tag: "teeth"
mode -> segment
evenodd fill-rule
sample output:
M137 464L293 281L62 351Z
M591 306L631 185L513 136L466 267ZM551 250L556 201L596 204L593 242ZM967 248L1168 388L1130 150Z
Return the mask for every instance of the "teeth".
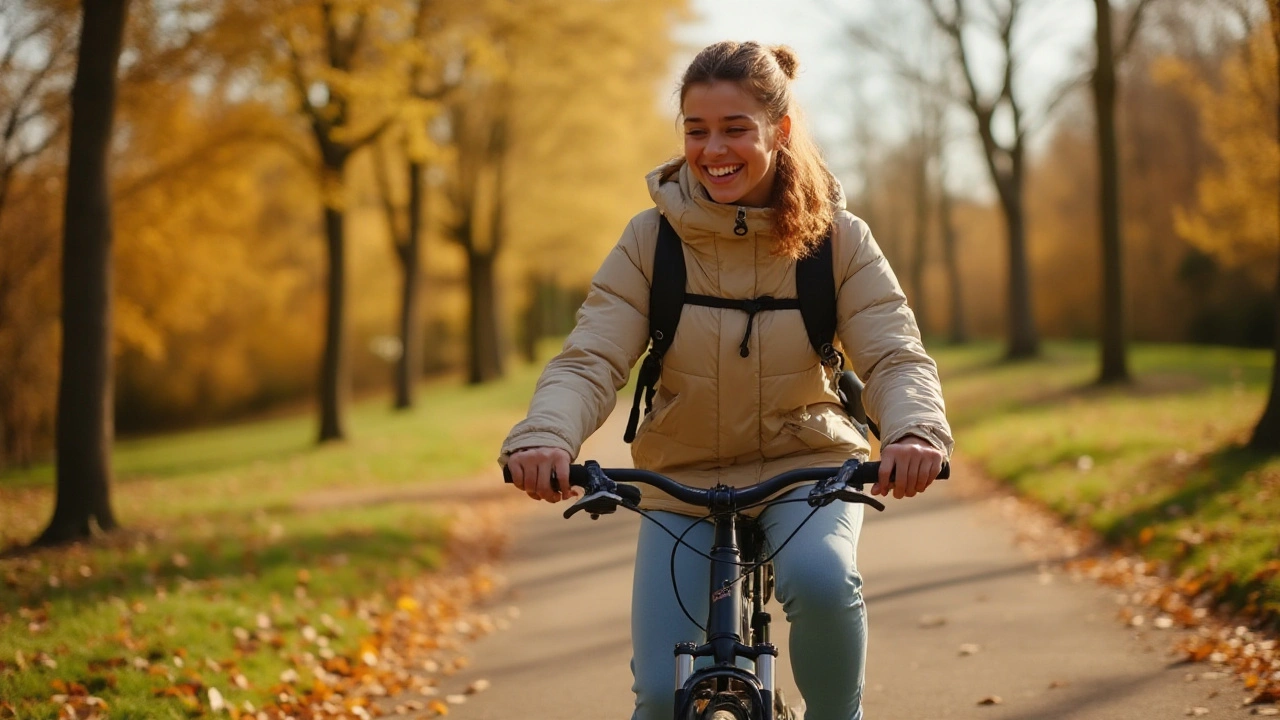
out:
M732 165L734 166L729 166L717 168L708 168L708 173L715 177L721 177L735 172L741 168L741 165Z

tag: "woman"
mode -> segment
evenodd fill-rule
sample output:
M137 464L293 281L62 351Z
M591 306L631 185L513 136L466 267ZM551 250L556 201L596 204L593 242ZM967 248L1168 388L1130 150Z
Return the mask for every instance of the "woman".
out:
M913 315L889 266L863 222L846 211L841 191L798 121L790 90L798 63L790 48L724 41L701 50L683 76L680 92L685 152L646 178L656 207L636 215L594 278L574 331L539 379L528 417L512 430L500 453L517 486L533 498L554 502L571 497L567 467L585 439L603 423L648 341L648 299L660 212L681 236L690 292L728 298L795 297L795 265L831 232L837 294L838 338L865 385L864 404L880 426L882 470L872 493L907 498L927 489L953 447L935 366L922 347ZM696 486L749 485L798 467L835 466L850 456L869 457L869 445L842 410L829 374L809 342L798 311L763 312L752 319L739 310L685 305L674 342L665 356L657 396L632 445L634 464ZM790 657L809 720L859 720L867 627L855 557L863 505L836 502L817 512L776 559L777 593L791 625ZM637 551L632 620L635 720L669 720L673 715L673 645L699 636L679 607L668 575L673 539L651 523L642 523ZM768 546L777 547L811 511L803 502L771 506L759 516ZM645 507L677 534L696 522L693 509L646 490ZM677 556L678 584L688 605L707 584L705 560L683 549ZM710 526L704 522L686 537L694 546L710 546Z

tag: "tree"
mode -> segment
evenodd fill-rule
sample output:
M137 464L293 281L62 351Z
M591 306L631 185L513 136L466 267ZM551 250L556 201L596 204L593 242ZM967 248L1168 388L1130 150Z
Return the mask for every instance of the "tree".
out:
M398 329L401 349L394 373L394 408L404 410L412 407L414 382L421 369L421 316L419 299L423 292L423 236L426 216L428 156L434 145L429 138L426 126L437 116L411 113L402 127L400 150L403 166L402 180L407 194L403 207L397 206L392 187L391 170L384 146L375 147L375 176L395 255L401 270L400 312ZM455 51L443 38L434 37L446 24L438 6L430 0L417 0L413 32L419 51L409 71L409 91L418 100L431 102L441 100L454 88L465 67L465 53Z
M1280 0L1268 0L1270 22L1252 32L1243 43L1243 51L1224 62L1218 89L1186 72L1179 77L1193 93L1201 113L1204 135L1219 157L1219 166L1205 174L1197 184L1197 206L1176 212L1177 232L1224 264L1275 273L1280 252L1280 61ZM1267 404L1248 445L1265 452L1280 452L1280 326L1275 327L1276 356ZM1280 276L1273 275L1277 316L1280 320Z
M480 80L470 90L467 102L454 106L453 123L457 153L456 178L450 190L455 217L450 236L466 253L468 298L468 383L477 384L500 378L505 370L498 318L496 263L504 244L505 195L508 161L508 111L506 99L511 90L504 83L496 85Z
M1277 324L1275 332L1273 367L1270 390L1267 403L1248 444L1253 448L1270 452L1280 452L1280 277L1276 278L1276 291L1277 300L1276 311ZM1278 150L1271 159L1272 170L1276 173L1276 181L1280 180L1280 0L1269 0L1270 31L1276 66L1276 72L1272 79L1272 89L1277 92L1270 103L1276 125L1276 144L1272 147ZM1280 182L1273 189L1273 197L1276 201L1273 211L1276 215L1276 247L1280 249ZM1254 56L1262 56L1261 51Z
M0 8L0 214L4 211L16 172L50 147L65 126L64 113L67 95L64 85L74 58L74 14L56 5L24 8L16 4L7 4Z
M999 88L994 95L982 93L975 76L973 52L963 38L970 31L970 1L951 0L948 8L941 7L941 0L923 0L937 27L950 39L955 64L963 79L963 99L975 119L988 170L997 191L1005 219L1008 251L1008 336L1006 354L1007 359L1031 358L1039 354L1039 338L1036 326L1030 282L1026 236L1024 196L1028 126L1023 105L1014 87L1015 71L1018 60L1014 47L1014 33L1026 4L1024 0L1007 0L1002 3L991 3L1003 66ZM1004 110L1012 124L1012 138L1002 142L997 136L996 124L998 114Z
M1129 22L1126 36L1120 49L1114 46L1112 27L1112 9L1110 0L1094 0L1096 20L1095 41L1097 51L1095 66L1091 81L1095 106L1099 176L1103 293L1101 328L1100 384L1126 383L1130 381L1127 357L1128 335L1124 300L1123 241L1121 227L1119 154L1117 150L1116 115L1116 64L1130 48L1140 26L1142 13L1150 4L1150 0L1139 0Z
M349 383L346 335L347 245L346 235L347 167L353 155L376 140L405 108L408 99L403 59L413 41L412 23L405 21L406 5L391 0L276 0L269 2L226 5L218 22L225 53L236 59L255 58L267 81L280 80L291 96L292 111L305 122L313 142L313 151L298 148L285 138L282 142L307 160L315 175L320 194L326 265L324 342L317 386L319 416L319 443L346 438L345 415Z
M1040 351L1031 289L1025 212L1026 143L1033 128L1023 101L1015 87L1015 72L1024 57L1015 47L1015 37L1028 4L1027 0L990 0L974 13L975 0L919 0L929 19L930 31L940 33L950 53L950 68L957 76L957 83L944 83L950 96L961 102L975 120L985 163L998 196L1005 223L1008 261L1006 317L1006 359L1034 358ZM926 89L936 85L935 64L908 57L903 45L866 26L852 26L848 30L854 41L889 62L896 74ZM994 49L1002 65L995 93L982 90L975 71L979 54L985 63ZM997 46L980 53L971 46L975 35L983 29L993 29ZM1042 113L1046 118L1052 110L1052 102ZM913 43L932 49L933 42ZM998 130L1002 123L1009 128L1005 133ZM1054 95L1063 97L1065 88Z
M113 438L113 408L111 334L112 286L112 232L107 160L116 101L116 75L127 16L128 0L85 0L75 76L71 99L70 146L68 157L62 282L63 330L61 373L58 387L56 501L53 519L35 542L39 545L52 545L88 537L97 529L107 531L116 527L109 496L111 474L110 449Z
M1275 338L1272 377L1267 404L1250 440L1250 447L1271 452L1280 451L1280 277L1276 279L1277 304ZM1276 148L1278 152L1271 158L1277 181L1280 180L1280 114L1280 0L1269 0L1270 28L1277 70L1272 80L1272 88L1277 94L1272 100L1271 105L1276 123ZM1273 210L1276 214L1276 246L1280 249L1280 181L1274 189L1272 198L1277 201Z
M968 336L963 303L962 276L959 263L958 240L953 209L954 199L952 192L946 185L945 163L939 170L935 189L938 199L938 220L943 249L943 257L948 279L950 307L948 336L951 343L958 345L968 342Z

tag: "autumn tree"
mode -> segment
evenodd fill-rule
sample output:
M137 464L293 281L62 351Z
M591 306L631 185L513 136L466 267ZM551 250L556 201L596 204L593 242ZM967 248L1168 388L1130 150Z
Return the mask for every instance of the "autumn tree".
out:
M96 530L112 530L116 525L109 498L113 412L111 326L112 294L112 234L108 158L116 96L116 73L126 24L128 0L93 0L84 2L75 77L71 98L70 147L68 154L62 281L62 357L58 392L56 502L53 519L34 543L52 545L88 537Z
M0 465L30 463L46 445L53 423L52 388L56 386L56 288L51 281L58 257L52 221L35 209L58 200L53 192L56 156L67 122L67 109L76 56L77 6L67 0L55 2L9 3L0 5L0 376L7 378L0 386Z
M486 57L472 64L449 104L455 162L447 184L450 210L449 235L466 257L468 283L469 380L479 383L500 374L506 345L500 322L507 301L499 290L514 286L501 267L502 253L518 250L521 281L533 273L543 277L583 283L600 261L600 249L615 241L627 218L649 203L642 175L678 147L668 117L664 134L655 99L672 47L668 38L670 27L684 9L684 0L642 3L600 3L595 0L534 0L524 3L485 3L486 42L476 46Z
M405 48L414 41L410 7L394 0L275 0L271 2L227 6L219 20L220 46L233 58L256 63L268 83L276 82L291 97L292 111L303 121L311 137L310 165L319 185L326 265L324 342L318 384L319 442L345 438L345 411L349 384L346 334L347 252L346 206L348 201L347 169L351 157L377 139L411 101L406 86Z
M1276 152L1271 154L1271 170L1275 173L1272 197L1273 203L1273 219L1277 220L1273 237L1276 241L1275 247L1280 250L1280 0L1269 0L1270 30L1273 53L1273 66L1277 71L1272 75L1271 89L1276 91L1269 104L1275 122L1276 144L1271 146ZM1277 302L1276 311L1277 323L1275 338L1272 378L1267 404L1251 438L1250 446L1272 452L1280 451L1280 278L1276 278ZM1264 55L1260 50L1254 53L1254 63L1261 63L1257 56Z
M1177 232L1225 264L1275 271L1280 250L1280 104L1280 70L1276 69L1280 50L1280 8L1275 0L1268 0L1269 21L1256 28L1243 44L1242 52L1225 60L1219 89L1185 71L1178 76L1194 94L1200 109L1205 137L1218 154L1220 165L1208 172L1199 180L1196 206L1177 213ZM1273 337L1278 351L1267 405L1250 439L1250 447L1270 452L1280 451L1280 326ZM1277 307L1276 317L1280 319L1280 278L1274 278Z
M391 154L383 143L375 146L375 178L394 253L401 273L401 286L398 330L400 349L394 372L394 408L402 409L412 408L414 384L421 369L422 322L419 302L423 292L424 233L426 225L427 197L426 175L431 157L440 155L438 144L428 131L431 125L444 119L440 102L458 84L466 67L465 30L454 26L469 23L469 12L449 13L441 3L430 0L417 0L413 18L413 43L409 46L408 91L418 102L414 112L406 113L399 124L395 152ZM393 163L400 165L400 172L394 172ZM404 193L397 193L396 186L404 187Z

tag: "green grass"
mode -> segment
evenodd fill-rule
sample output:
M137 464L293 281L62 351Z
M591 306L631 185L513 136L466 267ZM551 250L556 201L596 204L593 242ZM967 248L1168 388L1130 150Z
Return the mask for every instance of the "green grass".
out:
M525 412L539 366L518 367L504 381L477 388L442 382L422 389L412 412L393 413L386 398L362 402L350 409L348 441L316 447L314 417L304 415L119 442L114 450L113 505L124 530L92 544L36 552L0 560L0 701L9 702L19 718L55 718L59 707L48 700L66 683L76 682L106 701L112 718L189 717L189 700L155 698L155 691L198 678L204 687L217 687L232 705L249 700L259 707L301 653L318 651L316 636L338 653L353 650L366 628L357 608L393 583L440 565L446 521L425 502L316 502L327 494L385 490L491 472L501 438ZM0 548L24 544L37 535L53 511L52 467L40 466L0 476ZM250 687L240 690L232 679L242 673ZM269 620L271 630L258 630L259 615ZM308 625L320 635L303 638Z
M1130 360L1137 382L1132 387L1104 388L1092 384L1097 372L1096 348L1082 344L1050 344L1041 360L1011 364L998 362L999 349L991 345L939 351L938 355L959 449L996 477L1113 544L1166 563L1174 572L1195 574L1202 585L1219 587L1224 600L1268 623L1280 616L1280 582L1273 577L1280 565L1280 461L1242 448L1261 411L1268 388L1271 360L1269 352L1234 349L1178 346L1135 346Z

